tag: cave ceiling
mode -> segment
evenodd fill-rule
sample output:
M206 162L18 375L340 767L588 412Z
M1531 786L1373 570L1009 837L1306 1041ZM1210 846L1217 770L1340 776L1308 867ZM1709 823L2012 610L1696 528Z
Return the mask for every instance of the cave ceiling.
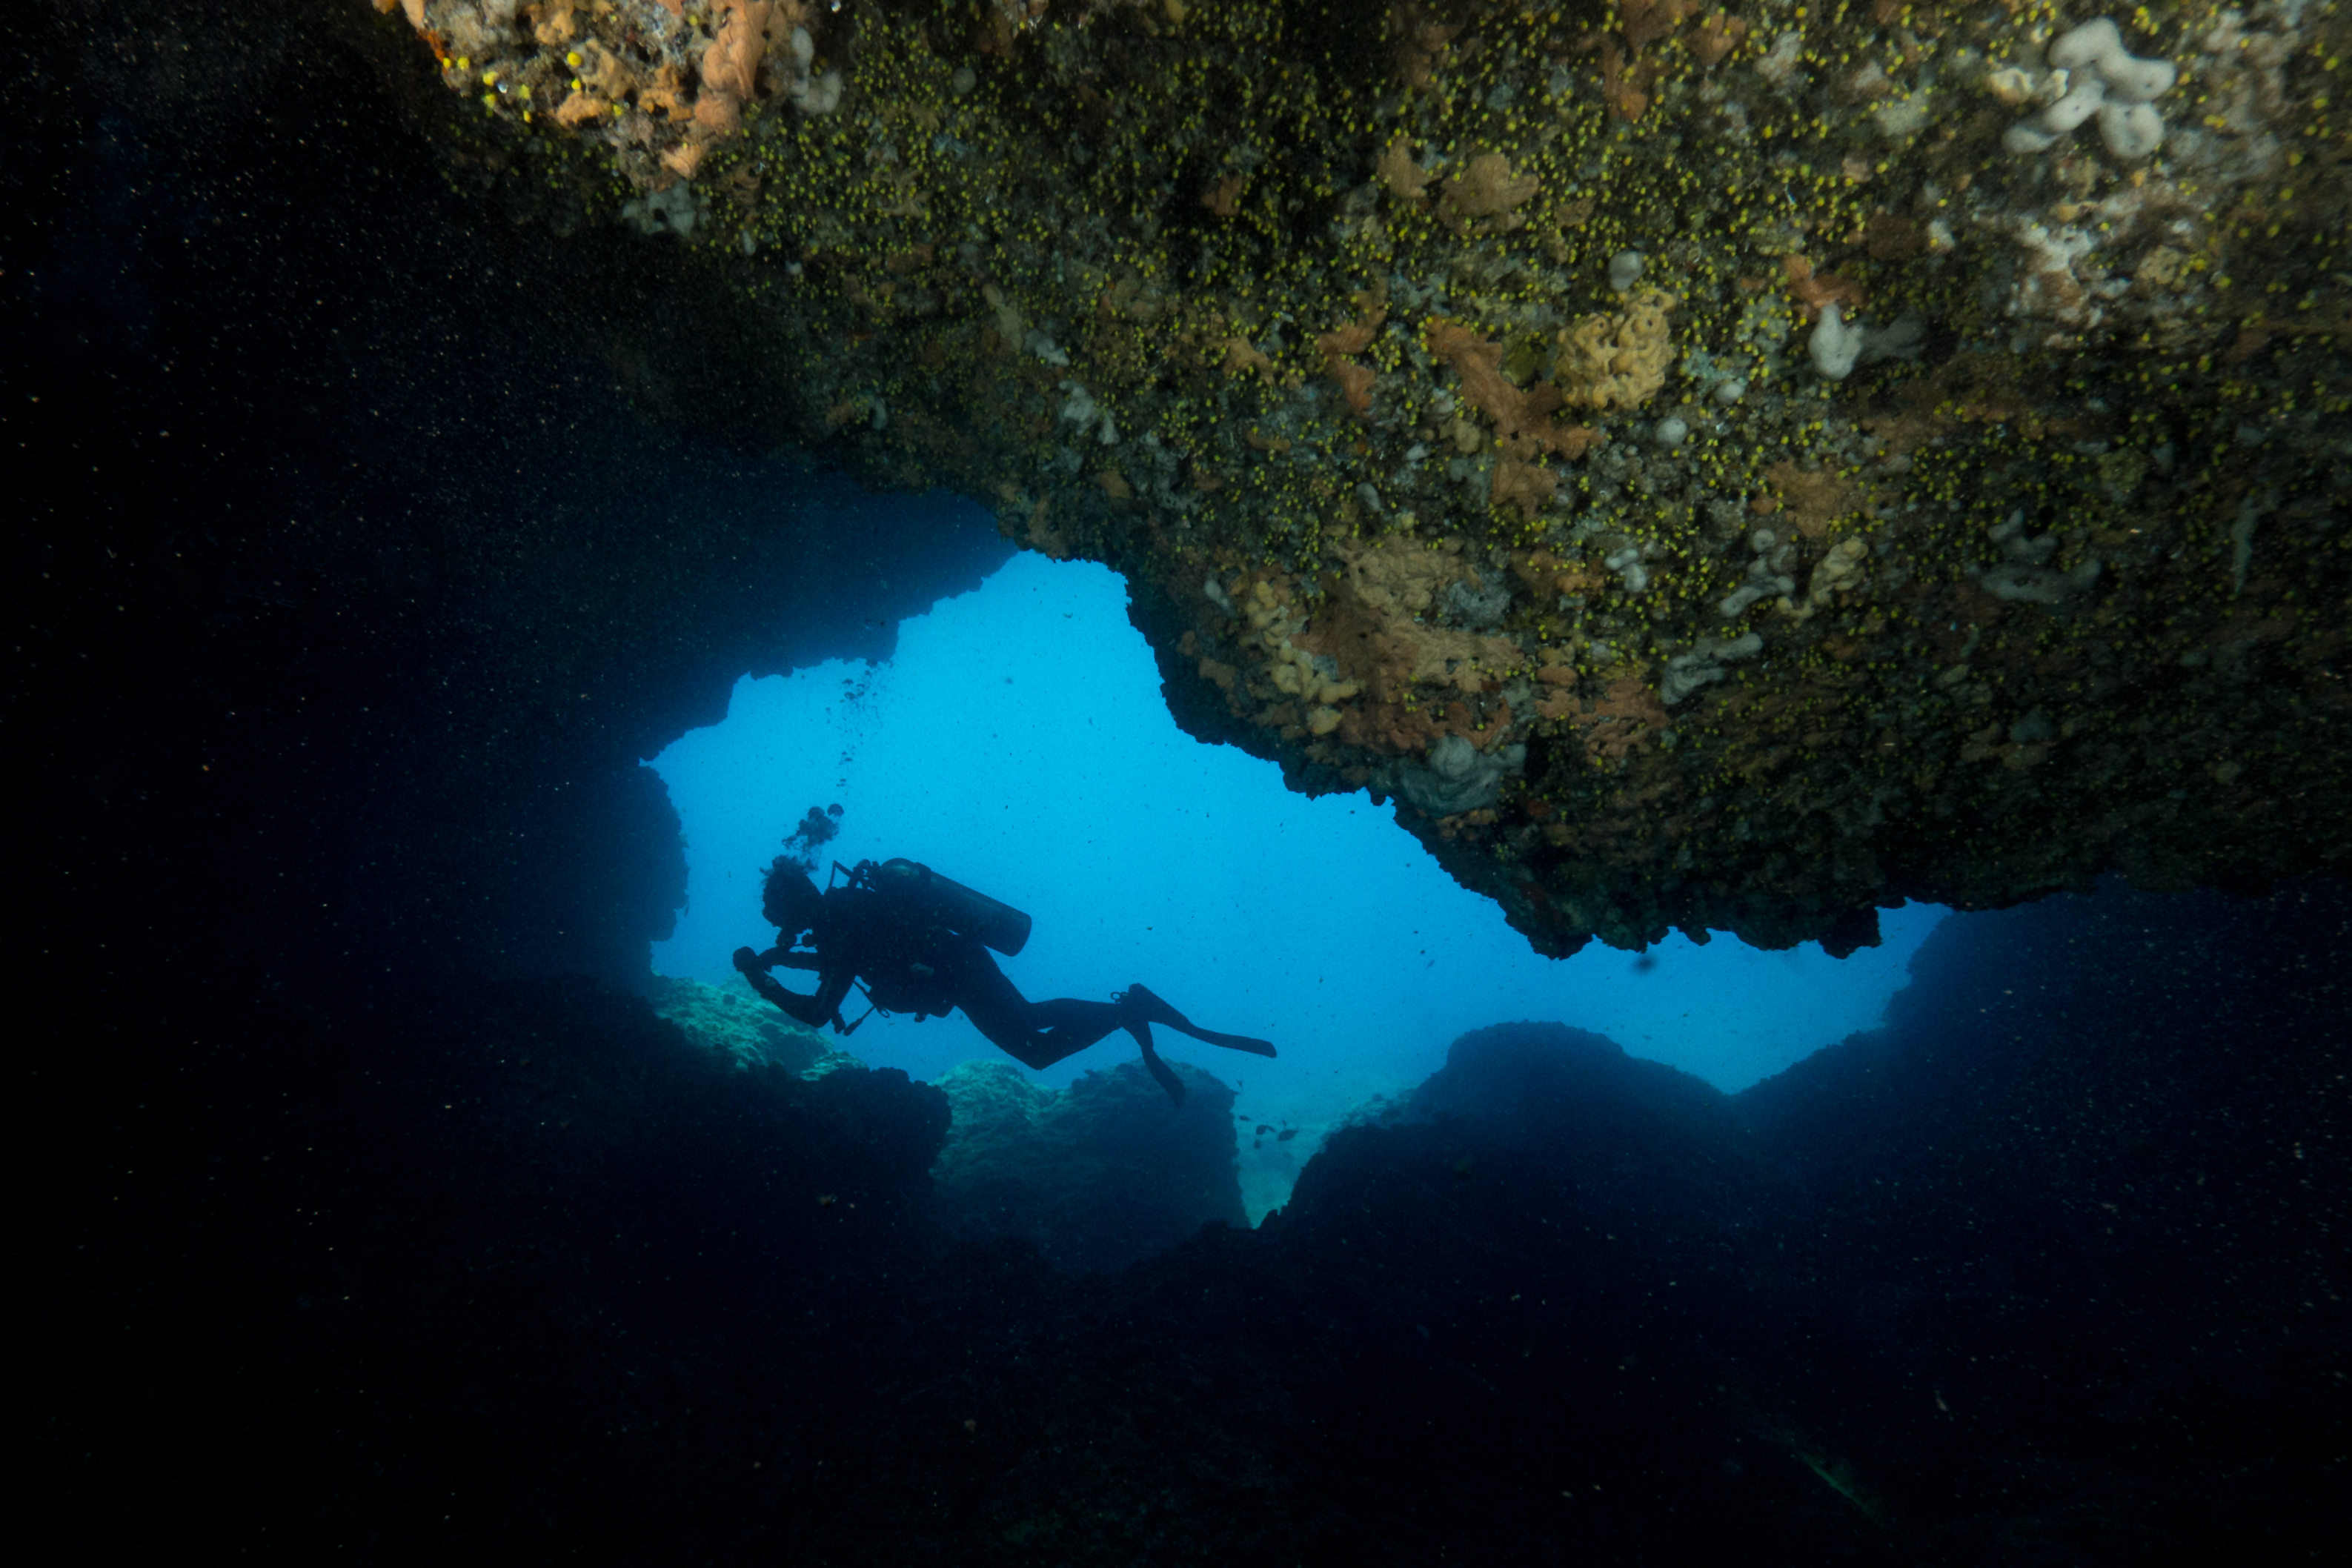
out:
M2352 32L2334 5L2155 5L2119 19L2042 5L1366 3L1068 0L378 0L420 89L400 100L451 160L581 248L649 245L711 281L769 430L879 491L948 487L982 503L1019 546L1118 569L1184 728L1276 762L1297 791L1374 790L1444 864L1546 953L1727 930L1764 946L1874 942L1875 910L1910 899L1992 908L2120 872L2146 887L2242 886L2344 865L2352 314L2339 60Z

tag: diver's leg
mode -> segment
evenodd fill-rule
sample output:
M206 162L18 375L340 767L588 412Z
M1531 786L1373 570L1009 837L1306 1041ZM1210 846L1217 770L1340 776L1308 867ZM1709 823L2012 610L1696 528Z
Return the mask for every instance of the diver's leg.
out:
M1124 1020L1120 1008L1110 1003L1059 998L1027 1004L1030 1032L1027 1054L1013 1053L1030 1066L1042 1069L1096 1044L1120 1026Z
M1043 1026L1025 1036L1008 1039L991 1035L992 1041L1032 1068L1042 1069L1091 1046L1117 1028L1124 1026L1139 1046L1144 1067L1180 1109L1185 1102L1186 1091L1182 1081L1157 1054L1147 1020L1132 1016L1118 1005L1064 998L1026 1005L1033 1019L1044 1020Z
M1116 1028L1124 1026L1139 1045L1145 1067L1178 1108L1186 1101L1185 1085L1156 1053L1149 1022L1133 1000L1139 986L1122 1003L1098 1003L1062 997L1034 1004L1024 998L986 953L975 948L950 979L957 1005L987 1038L1027 1067L1040 1071L1095 1044ZM1206 1040L1272 1056L1271 1044L1194 1030L1177 1015L1173 1026ZM1172 1015L1147 991L1141 995Z
M1127 1016L1150 1023L1162 1024L1210 1044L1270 1058L1277 1054L1272 1043L1257 1038L1221 1033L1202 1028L1139 983L1121 994L1120 1007Z
M1035 1004L1025 999L983 951L962 964L953 979L956 1005L986 1038L1026 1067L1042 1070L1097 1042L1122 1024L1122 1011L1115 1005L1060 998Z

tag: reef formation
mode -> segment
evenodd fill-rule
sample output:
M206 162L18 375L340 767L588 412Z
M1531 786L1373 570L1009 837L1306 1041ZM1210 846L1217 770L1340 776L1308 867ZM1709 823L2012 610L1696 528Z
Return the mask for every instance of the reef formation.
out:
M646 989L646 997L659 1015L677 1026L688 1040L745 1072L772 1066L807 1077L819 1076L828 1061L852 1062L854 1058L834 1051L824 1035L799 1024L757 996L742 991L727 990L700 982L656 974Z
M2083 6L1624 0L1620 4L1162 0L376 0L414 29L489 141L574 209L649 232L751 304L778 430L876 489L948 486L991 506L1008 539L1123 571L1181 723L1280 763L1292 788L1395 796L1402 822L1545 953L1727 929L1758 944L1873 942L1876 910L1911 898L1988 908L2121 872L2146 887L2240 886L2345 863L2347 407L2352 347L2340 64L2352 27L2334 3L2158 4L2109 16Z
M1055 1267L1071 1271L1112 1271L1175 1246L1212 1221L1243 1230L1249 1225L1236 1172L1235 1090L1188 1062L1170 1064L1189 1089L1184 1105L1171 1109L1164 1091L1136 1061L1087 1072L1060 1091L1037 1085L1009 1061L974 1060L959 1064L938 1079L950 1118L931 1173L937 1221L959 1242L1022 1241ZM656 974L645 999L710 1062L722 1063L762 1086L792 1079L813 1085L840 1073L858 1082L874 1077L864 1062L746 991Z

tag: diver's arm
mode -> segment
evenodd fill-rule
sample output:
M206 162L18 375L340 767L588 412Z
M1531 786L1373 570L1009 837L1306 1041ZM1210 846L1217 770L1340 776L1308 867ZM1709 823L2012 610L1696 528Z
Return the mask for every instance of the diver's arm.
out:
M845 1033L838 1010L855 981L855 972L845 964L828 970L820 970L820 984L816 994L805 1002L806 1012L794 1015L813 1027L817 1027L830 1020L837 1033Z
M788 963L793 967L818 967L816 955L781 953L759 954L747 947L738 949L732 957L736 968L762 997L804 1025L815 1028L834 1018L841 1001L845 997L853 976L847 967L839 967L828 973L821 970L820 988L814 995L804 996L788 990L765 972L770 963ZM805 959L806 963L792 963L795 959Z

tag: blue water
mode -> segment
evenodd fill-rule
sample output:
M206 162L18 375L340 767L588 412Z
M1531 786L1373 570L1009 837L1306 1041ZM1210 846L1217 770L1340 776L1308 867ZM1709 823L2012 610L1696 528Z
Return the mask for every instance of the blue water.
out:
M688 909L654 959L656 971L739 987L729 953L774 940L758 916L760 875L811 805L845 806L831 859L908 856L1030 912L1036 924L1025 952L1002 963L1026 995L1098 997L1139 980L1210 1027L1274 1039L1282 1056L1271 1063L1163 1037L1163 1050L1240 1085L1246 1117L1317 1131L1372 1095L1408 1089L1442 1064L1447 1044L1466 1029L1513 1019L1567 1021L1733 1092L1878 1019L1916 946L1946 911L1921 905L1885 914L1884 946L1834 961L1814 946L1768 953L1723 936L1702 947L1674 936L1642 960L1596 943L1565 962L1536 956L1491 902L1455 885L1391 816L1361 794L1309 800L1285 790L1275 764L1185 736L1168 715L1148 645L1127 620L1124 580L1108 568L1021 554L974 591L903 624L895 658L882 664L829 662L791 676L739 681L725 722L685 736L654 760L683 819L690 871ZM929 1079L968 1058L1004 1058L959 1015L944 1019L873 1016L845 1046L865 1061ZM1055 1086L1133 1054L1117 1034L1036 1079ZM1274 1177L1312 1151L1312 1138L1262 1151Z

